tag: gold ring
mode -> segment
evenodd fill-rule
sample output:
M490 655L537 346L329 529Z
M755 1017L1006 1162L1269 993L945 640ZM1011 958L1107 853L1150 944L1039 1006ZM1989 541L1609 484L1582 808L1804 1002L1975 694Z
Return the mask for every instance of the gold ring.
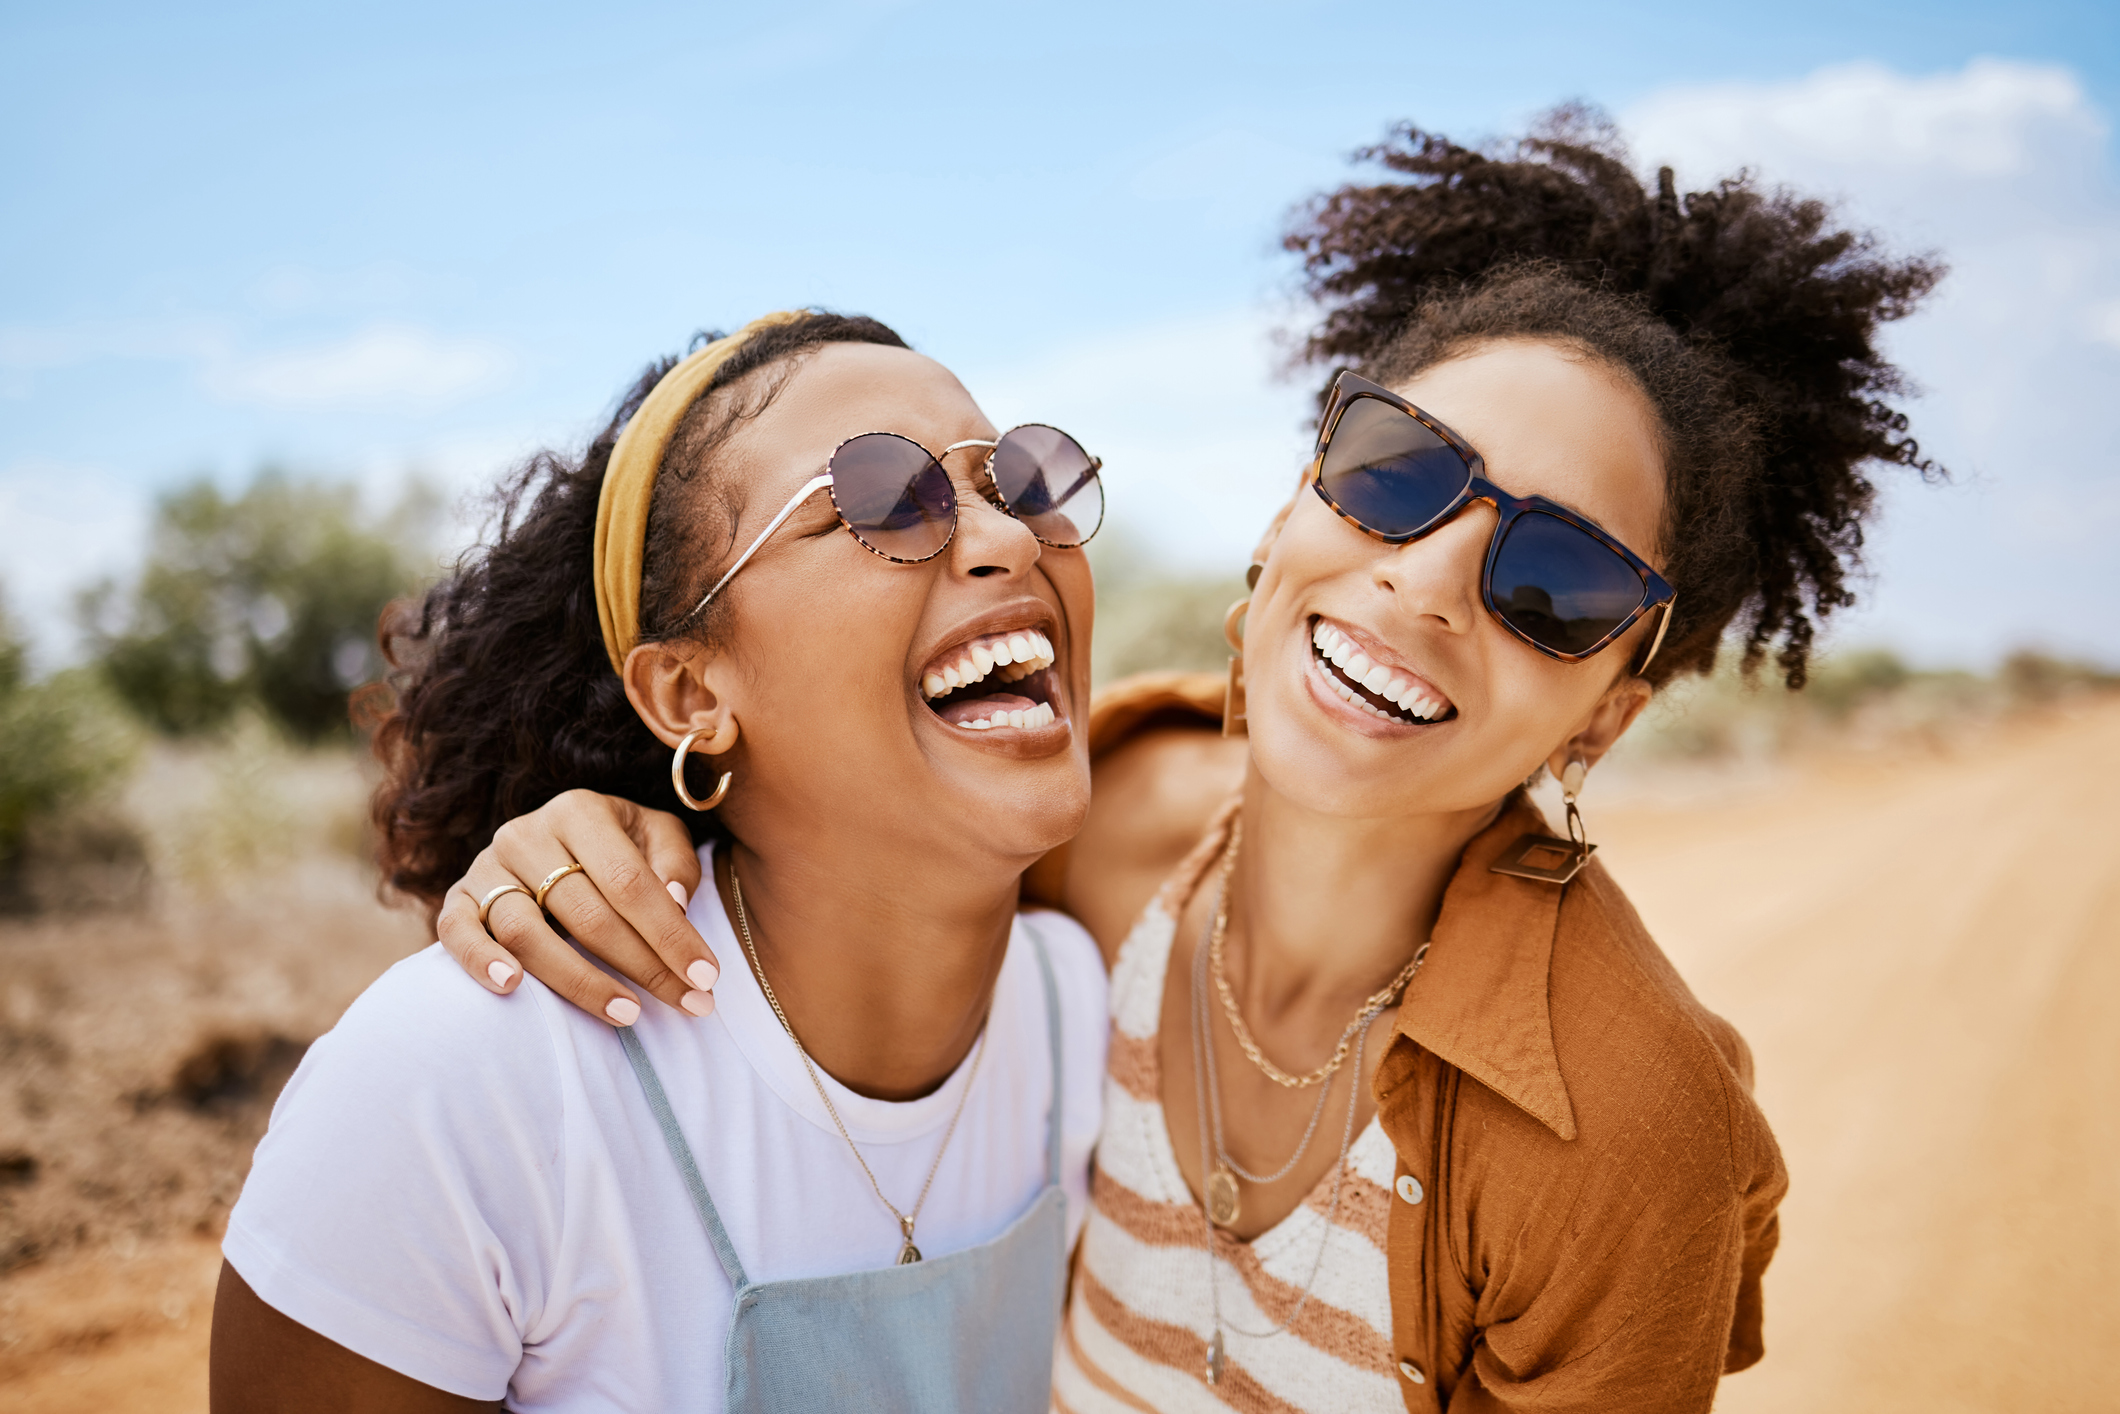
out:
M541 911L545 911L545 899L556 883L573 873L584 872L586 867L577 862L571 861L549 873L535 890L534 901Z
M477 912L478 920L482 928L488 928L488 916L491 908L498 899L511 892L518 892L531 897L531 891L519 882L512 880L489 891L479 900Z

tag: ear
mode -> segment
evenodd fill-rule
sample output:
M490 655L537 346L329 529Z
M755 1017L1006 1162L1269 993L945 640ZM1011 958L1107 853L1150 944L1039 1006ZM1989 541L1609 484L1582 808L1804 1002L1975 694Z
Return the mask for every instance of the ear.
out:
M740 732L732 700L718 680L728 671L727 659L687 639L639 644L627 656L622 680L628 698L645 724L665 744L673 747L687 735L699 730L712 734L693 748L714 756L733 748Z
M1579 759L1593 768L1624 734L1652 699L1654 690L1646 681L1631 674L1623 674L1620 680L1607 690L1575 730L1547 758L1548 771L1558 780L1570 759Z

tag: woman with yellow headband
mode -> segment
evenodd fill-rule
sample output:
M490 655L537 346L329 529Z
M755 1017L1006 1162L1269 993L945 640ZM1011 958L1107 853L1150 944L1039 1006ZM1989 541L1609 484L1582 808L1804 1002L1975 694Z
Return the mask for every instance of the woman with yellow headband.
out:
M1018 876L1079 828L1089 797L1083 736L1092 591L1082 546L1102 520L1098 464L1064 433L1039 425L997 431L953 376L871 319L782 313L649 372L582 456L540 455L504 489L497 535L389 630L398 701L377 739L389 775L376 800L386 875L397 890L510 938L544 937L543 914L593 890L576 860L445 902L444 891L507 818L569 791L598 791L687 812L695 837L682 848L697 895L605 872L605 889L660 940L705 935L678 1011L601 1005L593 1018L535 983L498 1006L436 947L391 969L312 1050L282 1096L230 1224L213 1341L216 1410L359 1409L1037 1410L1045 1407L1067 1254L1083 1219L1107 1028L1103 964L1085 930L1056 913L1018 913Z
M1060 1411L1706 1411L1722 1375L1763 1355L1762 1284L1787 1179L1737 1034L1693 999L1598 860L1579 805L1590 773L1664 683L1712 667L1727 632L1801 686L1816 618L1841 603L1872 494L1865 463L1926 466L1888 399L1898 376L1874 345L1881 324L1913 309L1939 272L1830 227L1824 207L1734 181L1681 198L1668 171L1647 191L1619 150L1577 126L1501 156L1414 132L1379 153L1405 180L1330 192L1293 235L1329 308L1310 352L1344 368L1326 387L1314 456L1268 530L1226 627L1235 655L1226 680L1167 673L1107 688L1090 717L1096 801L1081 835L1026 880L1090 926L1111 962L1112 1038L1090 1219L1077 1250L1053 1398ZM472 872L474 889L534 877L555 853L648 873L635 848L681 828L622 802L571 797L513 825ZM584 886L558 912L573 934L674 1006L696 944ZM504 942L542 975L559 953L488 936L465 908L444 936L470 966L515 975ZM1526 799L1526 781L1551 773L1562 785L1566 824L1556 831ZM633 994L598 972L587 1005Z

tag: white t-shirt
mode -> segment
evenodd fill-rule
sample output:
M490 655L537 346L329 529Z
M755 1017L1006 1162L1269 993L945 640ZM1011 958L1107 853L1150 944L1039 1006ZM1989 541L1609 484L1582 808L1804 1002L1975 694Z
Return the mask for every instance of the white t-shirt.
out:
M528 979L512 998L496 998L476 985L436 945L392 967L309 1052L279 1100L225 1237L224 1255L265 1303L350 1350L445 1391L528 1410L722 1410L732 1293L613 1029ZM689 915L723 963L715 1013L701 1020L649 1001L637 1027L748 1277L756 1282L878 1268L894 1262L902 1236L847 1148L752 976L712 888L701 888ZM1098 1131L1107 1031L1105 972L1092 939L1063 914L1019 914L996 987L979 1076L917 1222L918 1245L934 1257L992 1240L1028 1207L1045 1183L1050 1059L1044 995L1027 931L1044 939L1057 981L1064 1045L1063 1173L1071 1245L1086 1212L1087 1161ZM917 1194L968 1079L969 1059L936 1093L905 1104L866 1099L819 1075L884 1191L903 1209Z

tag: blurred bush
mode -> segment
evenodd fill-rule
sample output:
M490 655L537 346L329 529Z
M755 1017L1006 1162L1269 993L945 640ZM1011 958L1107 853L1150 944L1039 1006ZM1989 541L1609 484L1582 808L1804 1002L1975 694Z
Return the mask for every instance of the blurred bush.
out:
M131 894L144 884L144 864L137 836L106 809L108 789L120 779L136 755L136 737L98 677L92 671L72 670L33 684L27 677L25 645L0 605L0 913L28 912L63 898L93 899L109 893Z
M1226 576L1169 568L1141 541L1118 526L1108 526L1089 546L1097 588L1097 615L1092 657L1093 683L1100 686L1136 672L1166 669L1223 670L1230 654L1221 630L1227 608L1246 594L1240 567Z
M206 479L168 494L158 503L145 564L129 587L106 581L84 593L80 607L94 662L117 695L156 728L174 736L225 728L246 704L253 704L297 740L312 742L348 732L347 693L381 671L375 640L377 615L390 599L417 588L432 572L431 542L439 501L417 486L389 514L364 516L355 486L295 478L268 468L232 500Z
M2086 663L2063 660L2032 650L2019 650L1988 677L1960 670L1914 669L1887 648L1863 648L1831 653L1814 663L1806 690L1792 694L1764 675L1750 682L1740 674L1730 653L1713 676L1676 682L1661 692L1620 749L1642 757L1766 759L1800 747L1832 743L1859 747L1913 744L1939 745L1965 731L2022 710L2049 706L2071 697L2120 687L2120 675Z

